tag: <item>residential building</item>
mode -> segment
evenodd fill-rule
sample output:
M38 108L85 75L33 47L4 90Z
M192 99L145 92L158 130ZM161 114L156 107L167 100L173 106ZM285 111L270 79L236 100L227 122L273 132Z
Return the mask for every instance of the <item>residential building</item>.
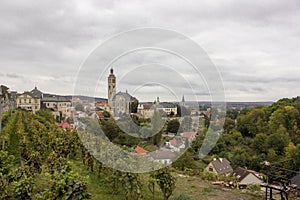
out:
M171 161L176 158L176 154L174 152L165 150L158 150L154 152L152 152L147 154L148 158L155 161L156 162L157 162L161 163L165 165L169 165L173 162Z
M139 104L138 107L137 112L139 116L143 118L148 119L152 117L154 113L154 109L151 109L152 105L153 104Z
M190 144L193 140L195 140L196 137L198 133L196 132L183 132L185 133L181 133L181 135L183 139L187 139Z
M138 145L135 149L135 152L141 155L144 155L148 153L148 151L139 146Z
M167 114L167 115L172 116L176 116L177 114L177 107L174 103L166 102L159 102L159 97L158 100L154 103L153 108L154 109L158 111L160 110Z
M219 175L223 174L227 175L232 173L233 172L233 168L231 166L229 161L225 158L218 158L220 159L215 159L211 162L208 165L205 169L205 171L213 173Z
M263 183L263 178L259 173L252 170L249 170L239 167L233 172L233 174L236 178L238 183L239 183L239 186L246 186L252 184L256 184L261 185L259 184Z
M60 116L64 118L69 117L71 117L71 102L66 98L62 96L54 95L44 95L44 96L41 101L42 105L41 107L44 109L50 109L55 116Z
M41 109L41 104L42 92L37 89L37 87L35 87L32 91L28 92L25 92L21 94L17 95L16 102L16 107L22 109L24 109L33 113L35 113Z

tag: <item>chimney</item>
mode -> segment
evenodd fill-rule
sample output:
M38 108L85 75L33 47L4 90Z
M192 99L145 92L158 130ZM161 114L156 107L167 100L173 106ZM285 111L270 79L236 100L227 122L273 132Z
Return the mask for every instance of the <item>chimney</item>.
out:
M219 159L222 164L223 159L224 158L219 158Z

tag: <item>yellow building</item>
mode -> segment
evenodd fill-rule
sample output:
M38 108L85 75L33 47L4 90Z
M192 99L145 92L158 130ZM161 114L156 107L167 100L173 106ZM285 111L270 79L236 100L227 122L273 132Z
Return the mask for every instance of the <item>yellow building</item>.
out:
M28 92L24 92L24 93L17 96L16 103L16 107L22 109L24 109L33 113L35 113L40 110L41 104L41 99L34 96L32 93Z
M60 112L62 117L71 117L71 102L66 98L61 96L53 95L44 95L43 99L42 100L42 108L50 109L55 116L60 116Z

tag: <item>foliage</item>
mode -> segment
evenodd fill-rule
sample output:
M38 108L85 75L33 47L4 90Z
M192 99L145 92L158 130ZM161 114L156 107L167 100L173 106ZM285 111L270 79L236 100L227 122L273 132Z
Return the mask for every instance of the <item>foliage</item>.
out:
M180 122L176 119L172 119L174 120L170 120L168 123L167 128L167 133L177 133L179 129L180 125Z
M161 169L157 171L156 171L154 176L156 180L156 182L160 188L163 194L164 198L164 200L168 200L169 198L172 194L175 188L176 179L175 178L171 173L168 167Z

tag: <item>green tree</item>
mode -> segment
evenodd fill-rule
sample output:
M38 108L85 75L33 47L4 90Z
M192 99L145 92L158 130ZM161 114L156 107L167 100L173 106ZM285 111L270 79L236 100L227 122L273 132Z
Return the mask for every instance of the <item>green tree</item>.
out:
M172 133L177 133L179 129L180 125L180 122L176 119L172 119L174 120L171 120L168 122L167 129L168 134L169 132Z
M268 136L267 141L266 140L269 149L270 148L274 149L277 155L284 155L284 152L285 148L288 144L290 140L288 134L286 130L283 126L280 126L278 130L274 133Z
M137 113L137 110L139 102L138 100L135 100L131 102L130 105L130 112L133 113Z
M174 176L171 173L168 167L161 169L155 172L155 176L156 182L160 188L163 194L164 200L168 200L169 198L172 194L175 188L176 180Z
M75 105L75 109L76 111L80 111L84 112L84 106L82 104L78 103Z

